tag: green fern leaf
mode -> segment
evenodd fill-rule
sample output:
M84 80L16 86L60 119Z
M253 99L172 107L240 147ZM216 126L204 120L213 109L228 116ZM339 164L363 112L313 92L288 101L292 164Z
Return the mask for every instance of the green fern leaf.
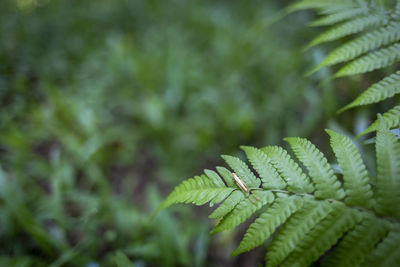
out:
M387 127L381 116L378 119L378 125L376 141L377 172L377 179L376 183L377 191L377 202L376 209L382 214L389 215L396 215L400 218L400 206L392 204L395 203L400 203L400 143L397 138Z
M376 217L368 213L364 213L362 222L356 226L346 234L339 244L323 261L323 266L341 266L346 267L361 266L361 264L379 241L388 233L388 226L384 223L376 219Z
M361 219L360 212L354 209L347 209L346 206L339 202L332 203L333 211L319 224L315 226L296 248L282 264L281 266L308 266L317 259L334 244L339 240L343 233L350 229Z
M172 193L167 197L157 210L163 209L173 204L178 203L192 203L196 205L202 205L210 201L217 203L221 201L227 197L235 188L229 188L224 185L223 186L215 184L215 183L205 175L201 175L184 181L174 189Z
M373 194L369 182L368 173L359 153L353 143L348 138L330 130L326 130L331 138L331 146L337 158L343 173L344 187L346 195L345 201L347 205L364 206L370 207L372 205L371 200Z
M215 172L211 170L205 169L204 172L215 184L221 187L225 187L225 185L223 181L219 175Z
M278 226L282 224L295 212L302 207L303 201L301 197L295 196L288 197L287 195L283 194L278 194L275 202L250 225L244 237L237 248L232 254L234 256L242 253L260 245L273 234L275 230Z
M262 191L254 190L253 194L256 195L259 200L255 202L250 200L249 198L245 198L236 205L234 209L221 219L219 222L210 233L212 234L223 231L231 229L242 223L254 213L265 205L274 201L274 194L269 191Z
M387 267L398 266L400 259L400 226L397 224L384 240L372 251L366 259L363 266L374 266Z
M393 96L396 94L400 93L400 71L396 71L398 72L394 73L380 81L374 84L370 87L355 100L351 103L343 108L339 112L358 106L366 105L379 102ZM400 28L399 30L399 37L400 35Z
M317 202L312 199L305 200L305 203L302 209L295 213L283 226L278 232L268 249L266 256L266 267L273 267L277 266L288 256L310 231L314 227L332 211L331 204L326 201L319 201Z
M360 15L365 15L368 10L364 8L358 7L357 8L353 8L345 10L341 10L341 12L332 13L325 16L316 20L309 24L309 26L314 26L312 27L321 26L327 26L344 21L348 19L350 19Z
M396 43L389 46L370 53L357 59L346 65L338 71L335 75L335 77L341 77L349 75L361 74L367 72L386 67L391 65L400 60L400 43Z
M230 171L224 167L221 167L219 166L215 168L217 169L217 170L224 180L228 187L237 187L233 179L231 171Z
M288 142L293 150L298 159L301 161L308 170L311 177L315 185L316 189L315 193L314 193L317 198L321 198L326 199L326 198L343 199L345 195L340 183L337 179L336 175L324 156L311 142L306 139L302 138L285 138L284 140Z
M400 126L400 105L399 105L397 106L396 106L382 115L382 117L389 129L390 128L391 129ZM356 137L357 138L361 136L371 132L376 131L378 125L378 121L376 120L374 123Z
M235 208L237 204L245 198L245 196L242 191L236 190L235 190L225 199L223 203L221 203L219 207L213 211L213 213L209 215L209 218L214 219L221 218L223 217Z
M297 163L288 155L287 151L280 147L276 146L270 146L261 149L271 160L272 163L275 167L281 174L284 179L288 185L288 190L293 192L302 193L310 193L314 191L314 188L310 181L309 177L304 174Z
M324 32L311 41L307 48L323 43L339 39L346 36L360 32L369 27L375 26L379 26L388 23L388 17L381 15L368 15L364 16L361 16L342 23L336 26L329 30Z
M251 188L259 188L259 187L261 183L260 179L256 178L256 177L248 167L247 164L238 158L227 155L222 155L222 157L227 163L236 173L239 177L241 179Z
M282 179L276 170L271 164L269 159L268 159L266 154L262 151L253 147L243 146L241 148L244 150L247 156L253 167L259 175L262 181L262 187L265 189L283 189L286 187L286 183Z
M396 22L390 22L389 24L374 31L369 32L364 35L349 42L348 42L329 53L321 63L313 69L315 71L325 66L329 66L343 62L351 60L367 52L384 46L400 40L400 23Z

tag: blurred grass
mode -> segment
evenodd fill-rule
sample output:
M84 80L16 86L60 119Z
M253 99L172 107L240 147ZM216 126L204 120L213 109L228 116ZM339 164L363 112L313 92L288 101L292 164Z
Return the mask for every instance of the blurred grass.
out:
M302 54L301 48L313 33L303 25L308 21L307 13L296 14L270 26L271 21L286 3L279 1L170 1L94 1L5 0L0 3L0 101L2 108L0 115L0 266L122 266L131 261L137 266L232 266L250 262L263 257L255 253L232 259L220 246L231 247L232 233L215 240L209 240L206 216L194 214L186 207L178 207L169 212L162 212L152 221L148 217L165 195L181 180L199 173L203 168L222 163L217 155L235 153L240 144L254 145L277 144L286 135L308 136L313 134L318 124L334 111L335 104L330 97L322 101L313 81L303 78L303 74L313 63Z

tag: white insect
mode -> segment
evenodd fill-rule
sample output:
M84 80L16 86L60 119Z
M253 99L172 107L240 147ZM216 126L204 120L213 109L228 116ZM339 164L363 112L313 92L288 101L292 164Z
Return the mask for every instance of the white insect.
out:
M251 190L247 186L235 173L232 173L233 179L234 177L235 182L237 185L241 190L241 191L247 195L249 195L251 194L259 201L260 199L255 195L253 195ZM256 205L256 204L249 196L249 200L254 204Z

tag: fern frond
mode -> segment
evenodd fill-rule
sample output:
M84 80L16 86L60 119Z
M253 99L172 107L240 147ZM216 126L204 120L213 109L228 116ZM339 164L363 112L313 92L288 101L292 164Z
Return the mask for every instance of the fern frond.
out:
M282 179L274 167L270 163L269 159L268 159L266 154L262 151L253 147L244 146L240 147L244 150L250 162L259 175L262 181L262 187L265 189L283 189L286 187L286 183Z
M313 228L331 212L332 210L330 203L326 201L320 201L316 202L311 199L307 200L305 198L305 203L302 209L297 212L292 216L289 219L278 232L276 236L273 240L269 248L265 258L267 267L274 267L279 265L295 248L308 233Z
M315 71L325 66L329 66L343 62L351 60L367 52L384 46L400 40L400 22L390 22L389 24L382 27L376 30L367 33L360 37L348 42L337 48L328 54L323 61L316 66L313 70Z
M302 193L310 193L314 191L314 188L310 181L309 177L305 175L297 163L288 155L287 151L280 147L276 146L269 146L261 149L271 160L272 163L275 167L281 174L285 180L288 185L288 190L293 192Z
M241 179L251 188L259 188L261 182L260 179L256 178L256 177L248 167L247 164L238 158L227 155L222 155L222 157L227 163L236 173L239 177Z
M344 232L351 228L361 219L360 212L354 209L347 209L346 206L339 202L334 202L332 205L333 210L320 224L316 225L289 256L280 266L308 266L317 259L334 244L337 242Z
M360 32L367 28L374 26L379 26L383 25L387 23L389 18L386 16L375 14L377 15L368 15L357 17L348 21L342 23L336 26L329 30L322 33L310 42L307 48L323 43L339 39L346 36Z
M343 173L344 187L346 195L345 203L349 205L360 206L366 206L368 207L372 205L371 200L373 194L369 182L368 173L359 153L353 143L348 138L330 130L326 130L331 138L331 146L338 160L339 165L341 168Z
M227 214L235 208L238 203L244 199L245 195L241 191L237 190L235 190L225 199L223 203L221 203L219 207L214 210L209 216L209 218L215 219L224 217Z
M293 150L298 159L301 161L308 170L310 176L316 187L315 196L322 199L331 198L337 199L339 200L344 198L344 192L333 170L323 155L311 142L306 139L302 138L285 138L284 140L288 142Z
M324 259L323 266L341 266L346 267L361 266L361 264L379 241L388 233L388 227L387 225L370 214L365 213L361 223L357 225L346 234L335 249Z
M202 205L210 201L217 203L221 201L227 197L235 188L229 188L224 185L223 186L215 184L211 179L204 175L202 175L187 180L183 182L175 188L171 194L165 199L158 209L159 210L163 209L173 204L178 203L192 203L196 205Z
M376 191L377 189L377 203L376 207L377 211L388 216L393 215L400 217L400 206L392 204L395 203L400 203L400 143L395 135L389 130L381 116L378 119L378 125L376 141L377 172Z
M379 102L393 96L396 94L400 93L400 71L397 71L389 76L371 86L356 99L352 102L340 110L339 112L352 108L357 106L366 105ZM400 35L400 28L399 30L399 37Z
M400 105L398 105L383 114L382 113L382 118L385 122L389 129L395 128L400 126ZM370 125L372 126L370 126L356 137L357 138L361 136L371 132L376 131L378 124L378 120L375 121L375 122Z
M340 12L329 14L310 23L309 26L314 26L312 27L321 26L327 26L344 21L348 19L350 19L360 15L365 15L368 10L364 8L358 7L357 8L353 8L344 10Z
M265 209L251 224L233 255L240 254L264 243L267 238L273 237L266 255L266 266L308 266L320 258L320 262L325 266L370 266L372 261L376 266L391 266L400 260L397 254L399 248L395 244L400 242L400 210L398 206L400 199L400 143L389 129L380 117L376 144L378 173L376 184L377 199L374 198L367 171L359 153L349 138L329 130L331 145L343 174L343 183L336 177L323 154L305 138L286 138L298 158L308 170L312 180L316 185L316 191L310 180L298 165L283 148L275 146L258 149L251 147L242 147L257 173L269 187L263 188L257 187L243 193L233 182L231 171L222 167L217 167L218 173L205 169L205 175L192 178L177 186L167 199L162 203L161 208L180 202L192 202L198 205L223 202L208 217L221 219L210 233L215 233L231 229L242 223L261 209ZM223 156L237 173L241 173L241 179L252 175L257 179L244 162L234 157ZM282 186L278 179L285 179L288 185ZM232 185L226 186L220 175Z
M388 235L369 255L364 262L367 266L378 266L387 267L398 266L400 259L400 227L397 223L397 225L393 227L392 231L390 231Z
M216 168L219 174L221 175L228 187L236 187L236 185L234 181L232 176L232 172L227 169L224 167L217 166Z
M274 203L251 224L245 234L244 237L232 255L237 255L254 248L260 245L273 234L276 228L282 224L294 213L302 207L303 201L301 197L295 196L291 196L289 197L285 194L279 194L276 199Z
M235 227L243 222L248 218L255 212L267 204L273 202L275 198L273 193L269 191L258 191L258 190L253 193L260 199L254 203L249 198L245 198L236 205L235 208L222 218L219 222L210 233L212 234L215 233L231 229Z
M341 77L351 75L360 74L382 68L389 66L400 60L400 43L396 43L389 46L370 53L355 60L341 68L335 75L335 77Z

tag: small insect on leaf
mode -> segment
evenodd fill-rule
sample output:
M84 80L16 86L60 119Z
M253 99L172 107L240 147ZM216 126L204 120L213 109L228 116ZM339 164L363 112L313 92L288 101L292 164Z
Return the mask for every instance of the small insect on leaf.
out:
M234 173L232 173L233 179L234 177L235 182L240 189L245 193L246 192L248 192L248 189L246 184Z

